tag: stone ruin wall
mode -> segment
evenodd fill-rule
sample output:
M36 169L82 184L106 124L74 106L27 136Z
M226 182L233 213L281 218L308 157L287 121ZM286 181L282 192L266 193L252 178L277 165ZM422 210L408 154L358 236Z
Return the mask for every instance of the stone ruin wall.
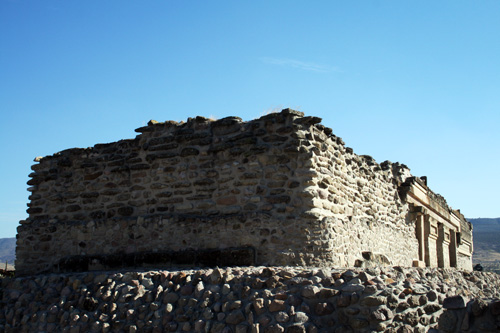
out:
M380 165L367 155L357 156L351 148L346 147L342 139L332 134L330 129L319 124L321 118L312 118L316 125L296 133L301 140L301 147L307 147L311 168L315 173L311 184L302 195L308 197L312 204L307 215L318 222L321 230L321 247L324 251L318 251L323 260L329 262L338 267L354 266L362 257L364 251L385 255L389 263L411 267L411 260L416 257L418 247L413 224L406 220L408 209L406 204L399 197L398 186L406 177L410 176L409 169L402 165L385 162Z
M347 269L288 267L227 267L177 271L157 271L91 272L38 275L0 280L0 332L235 332L239 333L262 332L304 333L309 332L498 332L500 328L500 275L488 272L469 272L453 269L388 267Z
M127 255L131 266L148 265L148 259L141 263L133 255L148 252L162 254L174 266L176 256L164 254L189 249L199 250L233 248L254 249L255 256L248 264L270 265L353 266L365 251L381 253L394 265L411 266L412 260L418 256L414 226L406 221L407 205L398 197L398 186L410 172L398 164L384 163L380 166L367 156L358 156L315 117L303 117L302 113L287 109L277 114L270 114L249 122L233 117L213 121L199 116L184 123L167 122L163 123L152 122L136 131L142 133L133 139L98 145L85 149L70 149L37 160L29 183L31 193L27 219L18 227L16 271L20 275L65 270L61 266L69 257L78 258L73 264L81 262L82 258L103 255L115 256L118 261ZM110 268L98 261L83 264L82 270Z

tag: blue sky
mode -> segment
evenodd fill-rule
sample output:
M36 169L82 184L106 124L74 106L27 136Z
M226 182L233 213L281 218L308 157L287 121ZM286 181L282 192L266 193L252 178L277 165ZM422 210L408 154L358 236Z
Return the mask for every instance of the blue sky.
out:
M0 237L14 237L19 220L26 218L27 180L34 157L48 155L67 148L88 146L136 136L134 130L150 120L181 120L198 115L220 118L235 115L249 121L273 110L290 107L318 117L359 154L370 154L379 162L389 159L407 164L416 176L428 175L430 188L444 196L452 207L459 208L468 217L499 217L500 112L500 1L274 1L84 1L50 0L38 1L0 0L0 176Z

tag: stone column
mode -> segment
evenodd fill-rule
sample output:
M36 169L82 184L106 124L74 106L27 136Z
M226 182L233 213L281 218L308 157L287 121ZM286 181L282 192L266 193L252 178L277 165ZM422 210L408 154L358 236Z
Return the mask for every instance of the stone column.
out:
M427 267L438 267L438 248L437 250L438 235L437 226L434 220L433 224L432 218L428 215L425 215L425 220L424 224L425 228L425 262Z
M437 245L438 263L438 267L442 267L445 268L450 267L450 254L449 250L450 246L450 232L448 228L442 223L438 223L438 236Z

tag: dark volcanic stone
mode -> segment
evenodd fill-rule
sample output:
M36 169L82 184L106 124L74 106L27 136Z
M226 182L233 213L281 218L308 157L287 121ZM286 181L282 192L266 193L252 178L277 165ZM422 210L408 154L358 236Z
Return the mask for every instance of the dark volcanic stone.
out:
M466 307L466 302L464 297L459 295L457 296L449 297L445 298L443 304L443 308L448 309L461 309Z

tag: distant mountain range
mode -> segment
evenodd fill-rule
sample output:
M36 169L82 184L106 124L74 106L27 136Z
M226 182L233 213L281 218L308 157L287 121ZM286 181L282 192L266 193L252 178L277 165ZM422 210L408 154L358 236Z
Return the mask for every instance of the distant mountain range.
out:
M494 271L500 274L500 218L474 218L468 219L473 225L473 238L474 244L473 263L475 264L479 263L486 269L484 270Z
M16 238L0 238L0 268L3 269L5 268L5 262L6 262L10 265L14 265L15 257L16 242Z
M475 230L477 230L481 232L488 231L500 231L500 218L469 218L468 221L470 221L473 225Z
M474 265L480 263L487 270L494 271L500 274L500 218L470 218L469 220L473 225L474 252L473 257L473 261ZM12 265L14 264L15 258L16 238L0 238L0 268L4 269L5 261Z

